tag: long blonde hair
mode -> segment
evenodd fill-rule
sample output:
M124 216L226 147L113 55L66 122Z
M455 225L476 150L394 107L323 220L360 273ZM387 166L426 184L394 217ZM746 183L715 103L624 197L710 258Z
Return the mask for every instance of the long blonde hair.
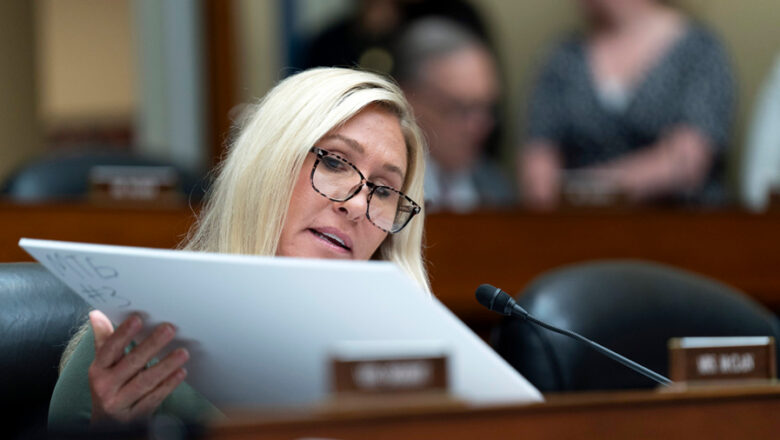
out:
M398 116L406 144L408 161L406 178L402 190L419 203L423 202L424 142L406 99L395 84L375 74L357 70L338 68L317 68L293 75L275 86L245 117L235 142L231 145L200 216L182 247L187 250L262 255L275 255L296 179L311 148L321 138L369 105L379 105ZM373 258L395 262L428 293L430 288L422 257L422 246L424 215L420 214L400 233L388 236Z

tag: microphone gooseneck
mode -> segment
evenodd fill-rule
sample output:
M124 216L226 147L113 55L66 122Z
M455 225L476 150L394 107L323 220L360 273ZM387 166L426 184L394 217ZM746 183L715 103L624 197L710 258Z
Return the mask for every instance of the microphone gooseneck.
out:
M498 288L487 284L481 284L476 291L476 297L479 303L492 311L508 316L514 316L528 321L551 331L568 336L584 343L606 356L643 375L665 386L672 384L671 380L591 340L575 332L559 328L539 320L532 316L515 301L509 294Z

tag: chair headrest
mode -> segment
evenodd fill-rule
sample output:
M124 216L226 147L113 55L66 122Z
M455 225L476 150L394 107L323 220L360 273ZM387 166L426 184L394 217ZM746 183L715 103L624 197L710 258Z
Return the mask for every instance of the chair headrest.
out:
M518 297L518 302L532 315L553 325L577 332L664 375L668 368L667 342L671 337L694 336L734 336L773 335L780 341L780 332L775 315L739 291L716 280L668 266L649 262L620 260L577 264L552 271L537 278ZM494 339L498 351L536 385L545 390L569 390L653 387L653 382L607 359L576 341L532 327L508 318L497 329Z

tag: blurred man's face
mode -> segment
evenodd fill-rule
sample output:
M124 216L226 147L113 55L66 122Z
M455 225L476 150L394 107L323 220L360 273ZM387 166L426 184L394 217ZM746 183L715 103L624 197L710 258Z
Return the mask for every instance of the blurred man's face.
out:
M495 124L494 110L498 94L498 84L494 60L485 49L476 47L461 50L440 58L429 61L424 68L418 85L411 91L409 99L420 124L424 131L430 148L430 153L440 166L449 171L456 171L470 168L476 163Z

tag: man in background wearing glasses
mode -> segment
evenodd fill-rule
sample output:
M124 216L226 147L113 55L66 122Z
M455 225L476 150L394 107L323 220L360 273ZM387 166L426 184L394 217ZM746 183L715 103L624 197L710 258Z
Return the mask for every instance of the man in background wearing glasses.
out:
M485 156L484 152L488 139L495 127L496 118L495 110L500 90L495 60L491 52L480 39L458 24L441 18L426 18L413 23L400 37L396 45L394 76L404 90L428 142L430 154L426 163L425 193L428 211L442 211L467 212L483 207L507 206L514 203L513 186L497 165Z

